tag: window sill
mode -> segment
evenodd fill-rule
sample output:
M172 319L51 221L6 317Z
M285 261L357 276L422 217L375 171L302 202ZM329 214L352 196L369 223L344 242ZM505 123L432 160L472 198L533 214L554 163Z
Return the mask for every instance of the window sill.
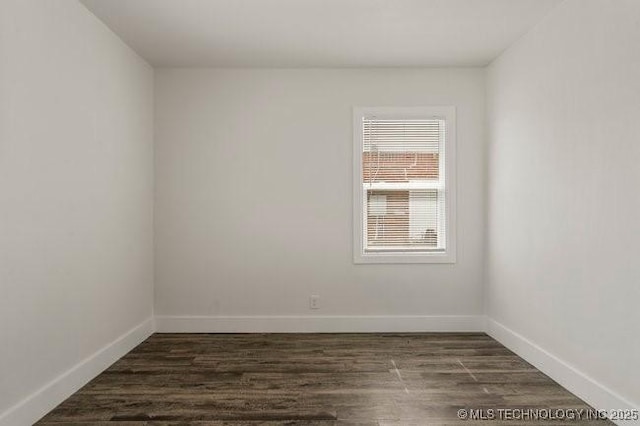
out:
M448 252L442 253L417 253L413 254L409 253L368 253L364 254L358 253L354 254L353 264L451 264L456 263L455 253Z

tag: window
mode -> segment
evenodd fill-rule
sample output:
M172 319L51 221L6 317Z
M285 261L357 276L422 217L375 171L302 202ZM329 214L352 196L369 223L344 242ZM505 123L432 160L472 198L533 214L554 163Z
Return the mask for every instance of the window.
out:
M354 108L354 263L455 263L455 107L420 107L416 108Z

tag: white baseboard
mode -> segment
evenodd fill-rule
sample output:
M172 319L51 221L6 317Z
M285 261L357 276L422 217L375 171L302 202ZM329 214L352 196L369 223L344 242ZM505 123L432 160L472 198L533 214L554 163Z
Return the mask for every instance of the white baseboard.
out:
M308 333L315 332L462 332L483 332L485 328L485 317L481 315L447 315L443 316L156 316L156 328L157 332L230 333L246 333L253 332L264 333L275 332L279 333L294 332Z
M544 373L565 388L583 400L596 409L608 410L615 409L637 410L639 407L577 369L570 364L544 349L528 339L494 320L487 318L486 323L486 332L493 338ZM616 424L625 426L640 425L640 421L617 421Z
M154 330L154 318L150 318L118 338L67 371L54 379L0 415L0 426L27 426L33 424L67 398L152 334Z

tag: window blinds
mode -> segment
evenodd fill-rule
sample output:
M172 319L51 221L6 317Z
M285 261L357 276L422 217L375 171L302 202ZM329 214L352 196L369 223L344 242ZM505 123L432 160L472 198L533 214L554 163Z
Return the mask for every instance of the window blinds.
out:
M445 250L445 198L446 194L444 164L445 121L441 119L381 119L374 117L364 117L362 121L362 142L363 228L364 252L428 252Z

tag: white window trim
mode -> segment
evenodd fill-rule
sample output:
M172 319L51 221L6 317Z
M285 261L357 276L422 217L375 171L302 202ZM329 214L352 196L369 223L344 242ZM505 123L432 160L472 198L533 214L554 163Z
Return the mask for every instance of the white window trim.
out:
M353 168L353 262L357 264L382 263L456 263L456 119L455 106L428 106L426 107L353 107L353 114L354 161ZM446 247L445 251L423 252L416 253L404 252L394 253L390 252L378 253L364 252L364 237L363 233L364 213L363 209L366 193L363 189L362 178L362 166L363 136L362 121L363 117L371 115L390 118L408 118L414 116L418 118L435 118L444 119L446 128L445 155L445 193Z

